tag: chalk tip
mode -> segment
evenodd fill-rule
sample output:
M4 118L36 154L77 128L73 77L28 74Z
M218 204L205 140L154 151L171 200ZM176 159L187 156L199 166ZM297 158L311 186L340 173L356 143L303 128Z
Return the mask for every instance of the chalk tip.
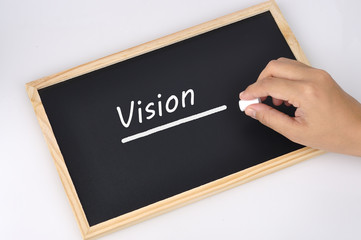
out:
M260 103L261 102L260 98L255 98L257 99L247 100L239 100L239 107L242 112L244 112L247 107L252 104Z

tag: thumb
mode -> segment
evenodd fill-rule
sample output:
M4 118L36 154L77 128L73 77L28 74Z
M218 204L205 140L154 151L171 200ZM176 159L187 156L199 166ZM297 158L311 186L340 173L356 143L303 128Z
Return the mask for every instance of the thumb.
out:
M297 128L297 123L295 119L263 103L257 104L252 104L245 109L245 114L257 120L266 126L271 128L276 131L288 138L290 138L296 132Z

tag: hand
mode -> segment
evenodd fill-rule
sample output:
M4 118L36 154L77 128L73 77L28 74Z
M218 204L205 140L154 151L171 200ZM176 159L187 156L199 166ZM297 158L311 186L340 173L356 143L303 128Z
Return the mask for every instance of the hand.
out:
M278 132L291 140L300 144L324 150L354 155L361 156L361 104L341 89L328 73L322 70L316 69L301 63L297 61L284 58L271 61L261 73L255 83L247 87L246 90L240 93L240 99L248 100L260 97L263 102L267 96L271 96L274 105L278 106L283 103L288 106L292 105L296 107L295 116L291 117L267 105L262 103L250 105L246 108L245 113Z

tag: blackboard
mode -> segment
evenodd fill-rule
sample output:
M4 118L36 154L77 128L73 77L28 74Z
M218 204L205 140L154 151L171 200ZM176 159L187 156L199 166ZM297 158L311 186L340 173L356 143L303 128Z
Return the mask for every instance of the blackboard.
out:
M259 165L268 161L303 148L242 113L238 105L239 92L255 81L261 71L270 60L284 57L296 59L295 55L280 29L271 10L267 9L257 14L164 46L98 69L91 69L86 73L51 83L46 86L37 88L37 93L57 144L65 167L69 176L89 228L94 227L173 197ZM292 115L294 109L281 106L280 110ZM267 2L267 6L275 4Z

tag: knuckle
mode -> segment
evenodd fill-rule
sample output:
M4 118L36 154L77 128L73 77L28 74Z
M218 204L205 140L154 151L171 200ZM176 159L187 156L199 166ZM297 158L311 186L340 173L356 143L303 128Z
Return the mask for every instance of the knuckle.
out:
M277 65L278 64L277 60L272 60L267 64L266 68L270 69L270 70L274 69Z
M262 113L263 114L259 114L257 117L258 121L267 126L269 125L268 119L267 115Z
M263 124L270 127L271 123L271 117L273 112L271 111L276 111L275 109L271 108L268 109L259 114L258 118L257 119Z
M329 73L324 70L318 69L316 70L316 74L318 81L322 81L324 84L324 82L328 82L332 79Z
M315 84L313 83L308 83L304 85L303 88L303 92L306 96L307 97L314 97L317 93L317 88Z
M258 83L262 88L263 86L263 88L268 86L272 80L272 77L266 77L261 79L260 79Z

